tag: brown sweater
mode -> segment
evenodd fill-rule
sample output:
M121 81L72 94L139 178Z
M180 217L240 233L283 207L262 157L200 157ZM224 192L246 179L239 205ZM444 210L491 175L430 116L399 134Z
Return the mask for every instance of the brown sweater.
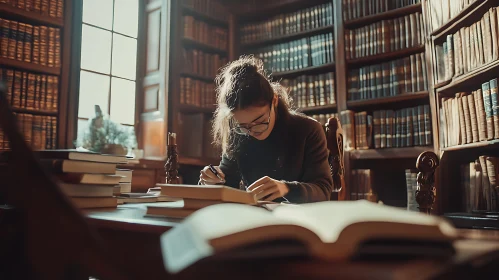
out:
M280 114L277 119L275 127L267 139L259 140L246 136L239 146L239 152L231 158L224 155L219 166L225 174L227 186L238 188L241 178L246 187L265 176L285 182L289 188L289 192L285 197L290 203L303 203L330 200L333 183L327 159L328 153L326 143L326 137L322 126L315 120L301 114Z

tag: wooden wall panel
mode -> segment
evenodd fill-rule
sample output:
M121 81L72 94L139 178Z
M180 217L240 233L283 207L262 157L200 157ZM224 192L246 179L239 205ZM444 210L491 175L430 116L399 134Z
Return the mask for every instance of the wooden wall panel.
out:
M145 158L154 158L161 157L166 154L166 133L165 131L166 125L163 119L159 118L160 119L147 121L143 122L143 134L142 140Z
M166 155L166 133L168 130L168 101L169 83L170 43L171 13L170 11L171 1L165 0L159 0L155 1L150 1L145 6L145 18L144 22L146 26L145 51L144 73L141 80L140 91L141 100L140 129L140 146L144 151L144 158L164 158Z
M160 46L161 28L161 9L159 8L147 13L147 37L146 41L147 49L147 54L146 52L147 59L146 66L147 72L160 71L159 63L160 61Z

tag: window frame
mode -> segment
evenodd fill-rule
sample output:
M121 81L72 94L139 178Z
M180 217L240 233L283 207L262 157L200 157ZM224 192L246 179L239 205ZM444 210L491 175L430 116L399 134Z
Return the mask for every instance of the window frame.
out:
M82 30L84 24L110 32L111 32L111 49L114 35L112 34L118 34L130 38L134 38L125 34L83 22L83 0L74 0L72 7L71 17L66 17L66 21L70 24L64 34L70 34L70 56L68 60L70 64L69 70L68 107L65 148L74 148L78 135L78 120L87 120L90 118L78 117L80 86L80 72L85 71L107 76L111 79L114 77L130 81L134 80L113 75L112 72L112 49L111 52L111 65L109 74L105 74L87 69L81 67ZM143 67L145 56L145 45L144 40L145 34L144 13L145 7L143 1L138 0L138 28L137 41L135 91L135 103L134 122L132 125L128 124L121 124L130 127L134 127L138 148L142 147L140 123L140 116L142 109L142 95L141 86L143 79ZM105 112L110 112L111 104L111 81L110 81L108 101L108 107ZM113 0L113 28L114 26L114 8L115 0Z

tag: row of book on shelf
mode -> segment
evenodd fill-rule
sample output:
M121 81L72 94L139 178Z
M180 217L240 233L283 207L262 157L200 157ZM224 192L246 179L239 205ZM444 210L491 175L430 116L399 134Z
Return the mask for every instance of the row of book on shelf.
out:
M373 189L373 182L370 169L353 169L351 172L351 182L349 190L350 192L350 200L359 200L363 199L374 202L377 202L377 197Z
M222 4L215 0L183 0L183 5L192 9L202 14L204 14L216 19L224 21L228 21L228 16L229 14L226 8Z
M345 150L359 149L386 148L395 148L417 146L427 146L432 144L432 128L429 105L421 105L416 107L406 108L398 110L382 110L374 111L371 115L366 112L355 112L348 110L340 112L340 118L344 132L345 138Z
M28 114L21 114L15 113L17 120L17 124L27 144L34 150L56 149L57 131L57 118L52 116L43 116ZM10 146L7 138L0 128L0 150L7 150Z
M271 39L282 36L316 29L333 25L333 11L332 2L323 4L299 10L291 13L279 14L263 21L247 23L242 25L240 29L242 43L249 43L256 41Z
M478 0L426 0L426 7L427 15L426 17L430 32L436 30L451 19L456 17L459 13L471 4Z
M498 59L499 57L499 44L498 40L499 36L499 11L498 7L491 7L489 10L485 11L482 17L477 21L467 26L461 28L453 34L450 34L443 38L443 42L437 42L435 45L435 51L437 67L437 82L443 82L467 73L475 69Z
M64 4L64 0L1 0L0 5L9 5L16 8L29 12L43 16L47 16L60 19L63 18Z
M498 94L498 86L497 77L487 82L483 83L480 89L470 92L459 92L453 97L445 97L441 98L441 105L439 114L440 120L440 137L441 141L440 146L447 147L484 141L496 139L499 139L499 119Z
M326 114L316 114L310 115L310 117L318 121L323 127L325 130L325 126L330 118L338 118L338 114L336 113L330 113Z
M221 152L219 148L213 144L213 138L211 132L212 125L211 118L202 113L179 113L177 118L181 132L181 137L179 140L178 150L179 154L186 157L215 159L220 158ZM196 137L193 137L193 132L197 132Z
M343 14L343 18L346 20L350 20L364 17L381 13L400 8L420 3L420 0L342 0Z
M59 77L50 75L37 74L25 71L6 69L0 68L0 81L2 81L6 84L7 92L7 99L13 108L21 108L37 110L41 110L53 112L57 112L58 107Z
M469 163L461 165L461 171L460 175L461 189L463 192L463 198L464 208L466 212L479 211L499 211L499 203L498 199L499 191L498 187L499 165L499 158L494 156L486 155L481 155L475 160Z
M182 52L183 57L183 61L182 65L184 73L190 73L202 76L202 77L213 78L217 75L219 69L228 63L228 59L226 56L222 56L218 54L213 54L204 52L200 50L194 49L186 49L184 48Z
M349 189L350 193L350 200L359 200L364 199L369 201L376 202L381 199L378 195L374 185L374 177L377 173L371 169L352 169L350 177L351 181ZM401 205L405 205L407 210L417 212L419 211L419 206L416 200L417 182L417 175L418 171L414 169L405 169L405 179L407 195L406 198L395 199L397 200L396 204ZM405 203L403 203L405 199Z
M302 75L292 79L285 79L281 80L281 84L289 90L294 103L298 108L302 108L327 105L332 104L336 104L334 76L334 72L327 73L314 75Z
M382 20L353 30L345 30L345 54L347 59L352 59L376 55L405 49L420 46L424 44L424 21L420 12L416 12L402 17L391 19Z
M348 77L348 85L347 100L351 101L396 96L400 94L420 92L428 90L426 60L423 53L409 55L407 57L378 64L366 66L356 69L350 71Z
M212 82L206 82L194 79L187 77L180 77L180 104L186 104L191 105L199 107L214 107L216 103L216 99L215 84Z
M335 63L334 54L334 48L333 33L326 33L287 42L257 49L249 52L254 54L258 58L262 59L265 65L274 72L278 72L294 70L331 63Z
M417 175L418 171L414 169L406 169L405 172L406 181L407 199L407 210L416 212L419 211L418 207L420 206L419 205L416 200L416 192L418 188L417 177Z
M211 46L217 48L221 50L228 50L228 29L226 28L211 25L203 21L198 20L191 16L183 16L183 28L184 26L183 34L184 38L188 38Z
M0 18L0 50L0 57L21 61L34 63L50 67L61 67L61 44L60 29L56 28L39 25L33 25L17 21Z

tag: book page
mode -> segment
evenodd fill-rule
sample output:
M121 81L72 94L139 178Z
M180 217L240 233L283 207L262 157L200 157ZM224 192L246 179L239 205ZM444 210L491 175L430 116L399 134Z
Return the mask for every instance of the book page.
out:
M170 272L179 271L188 266L205 257L212 255L216 249L220 250L229 249L233 247L261 241L262 236L267 236L269 226L286 225L292 225L297 223L292 220L275 217L270 211L258 207L240 204L226 203L206 207L192 214L179 225L170 230L161 236L161 242L165 265ZM237 238L229 238L232 235L244 232L248 231L246 234L238 235ZM273 235L280 236L280 233L273 231ZM217 240L217 247L212 244L214 240ZM263 227L267 227L267 229L260 229Z
M328 243L334 243L342 231L348 226L356 223L367 222L384 222L400 224L406 224L439 227L446 234L452 235L455 234L452 227L441 218L430 216L415 212L410 212L393 207L374 203L362 200L356 201L337 201L333 202L329 201L323 202L304 204L294 207L278 207L272 212L275 216L285 220L289 220L313 231L318 235L323 242ZM391 231L388 227L386 231Z

